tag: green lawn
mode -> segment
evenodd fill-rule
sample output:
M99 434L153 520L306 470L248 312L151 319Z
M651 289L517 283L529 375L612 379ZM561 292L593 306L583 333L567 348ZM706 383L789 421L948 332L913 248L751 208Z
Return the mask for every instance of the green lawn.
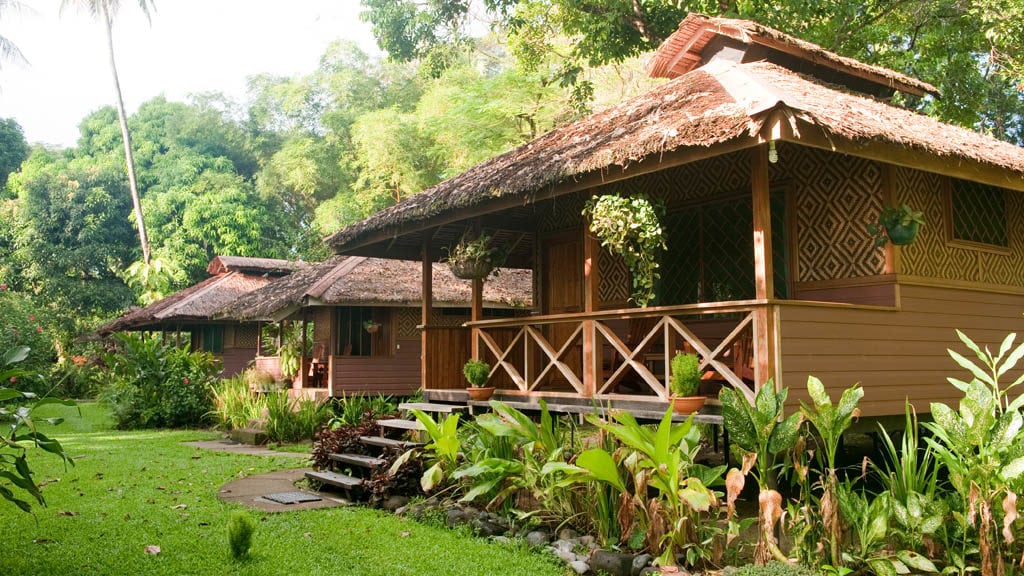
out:
M5 503L0 503L3 549L0 553L0 574L132 574L205 574L446 575L564 575L566 570L555 559L514 546L497 544L439 527L408 521L372 509L344 508L271 514L252 512L258 524L252 558L239 564L230 559L225 526L236 507L217 500L218 488L237 477L297 466L294 457L257 457L219 453L183 446L180 442L215 438L217 434L204 431L156 431L126 432L109 430L109 420L99 406L84 404L80 420L75 409L48 406L47 416L62 414L69 420L52 431L75 458L75 466L67 468L50 455L37 451L29 457L38 483L43 481L48 507L34 507L34 514L26 514ZM146 545L161 546L157 556L144 554Z

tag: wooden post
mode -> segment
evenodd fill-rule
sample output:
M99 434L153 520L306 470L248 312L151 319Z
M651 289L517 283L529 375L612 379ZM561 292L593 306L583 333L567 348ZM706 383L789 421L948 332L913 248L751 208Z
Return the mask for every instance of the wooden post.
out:
M308 377L306 367L306 352L308 344L307 337L307 332L308 322L307 313L304 309L301 323L302 335L300 357L300 365L299 388L305 388L308 384Z
M772 250L768 145L762 144L751 150L751 170L755 283L755 297L759 300L766 300L774 298L774 274L772 258ZM754 333L754 387L755 391L770 378L775 377L774 346L774 312L770 306L759 306L754 313L753 329Z
M262 357L262 323L257 321L256 326L256 330L257 334L256 339L256 357Z
M421 262L421 294L422 298L421 305L421 389L426 390L430 388L432 375L428 372L428 356L430 352L429 339L429 329L432 313L432 275L433 265L430 253L430 235L425 233L422 247Z
M472 280L471 289L472 293L471 298L471 321L475 322L483 319L483 279L476 278ZM481 359L479 353L478 328L474 327L471 332L471 357L475 359Z
M584 275L584 312L588 314L596 311L599 298L600 274L599 268L600 246L598 239L589 233L589 222L585 222L582 232L583 236L583 249L584 265L582 271ZM593 397L599 388L598 380L602 378L601 363L601 355L598 349L596 322L591 319L584 319L583 324L583 375L584 397Z

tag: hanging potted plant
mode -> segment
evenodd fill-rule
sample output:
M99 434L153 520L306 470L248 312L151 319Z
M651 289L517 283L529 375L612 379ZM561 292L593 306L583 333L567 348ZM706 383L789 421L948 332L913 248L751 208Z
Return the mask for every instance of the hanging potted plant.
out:
M632 299L639 307L646 307L655 297L655 282L659 278L657 257L661 250L666 248L663 229L658 216L658 209L645 197L628 198L615 195L601 195L593 198L586 203L582 214L590 220L590 231L601 241L601 245L622 257L631 274L633 285Z
M371 334L374 334L378 332L382 324L371 319L363 322L363 327L365 331Z
M461 239L459 243L449 249L447 261L452 272L456 277L469 280L486 278L494 269L502 264L505 256L501 250L491 246L491 236L481 235L473 240Z
M486 401L492 396L495 390L494 386L485 386L489 378L491 367L488 363L480 360L470 359L465 364L463 368L463 373L470 385L466 390L472 400L479 401Z
M683 414L692 414L702 409L707 397L697 395L701 381L701 375L699 358L696 354L677 352L671 361L670 391L672 395L673 408L676 413Z
M867 224L868 233L874 240L875 247L884 246L887 241L897 245L907 245L912 243L916 236L921 225L925 223L922 212L912 210L908 205L904 204L899 206L887 206Z

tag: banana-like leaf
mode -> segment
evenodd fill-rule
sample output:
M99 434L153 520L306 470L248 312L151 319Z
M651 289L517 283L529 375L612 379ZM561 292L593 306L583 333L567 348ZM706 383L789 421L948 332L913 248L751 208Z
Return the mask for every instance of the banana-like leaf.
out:
M719 397L722 407L724 426L730 435L730 439L734 444L747 451L755 451L757 446L756 430L749 413L749 405L748 401L730 388L724 388L719 392Z
M17 346L6 351L2 357L0 357L0 365L9 365L24 361L28 356L30 349L28 346Z
M603 449L591 449L585 451L578 456L576 462L577 466L586 470L596 479L611 485L616 488L619 492L625 492L626 489L620 477L618 467L611 455Z

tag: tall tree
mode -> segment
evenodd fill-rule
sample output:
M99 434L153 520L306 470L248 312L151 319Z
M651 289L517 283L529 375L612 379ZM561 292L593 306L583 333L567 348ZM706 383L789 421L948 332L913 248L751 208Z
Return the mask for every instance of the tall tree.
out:
M0 200L4 199L4 194L9 174L16 171L29 154L29 149L20 126L14 118L0 118Z
M113 80L116 98L116 105L122 136L129 187L133 206L144 264L148 265L150 258L150 248L145 225L137 182L129 129L116 65L113 38L113 22L121 7L121 0L62 0L62 9L69 6L76 6L87 10L93 18L99 19L104 26L106 34L109 62ZM151 8L155 10L154 0L137 0L148 21Z

